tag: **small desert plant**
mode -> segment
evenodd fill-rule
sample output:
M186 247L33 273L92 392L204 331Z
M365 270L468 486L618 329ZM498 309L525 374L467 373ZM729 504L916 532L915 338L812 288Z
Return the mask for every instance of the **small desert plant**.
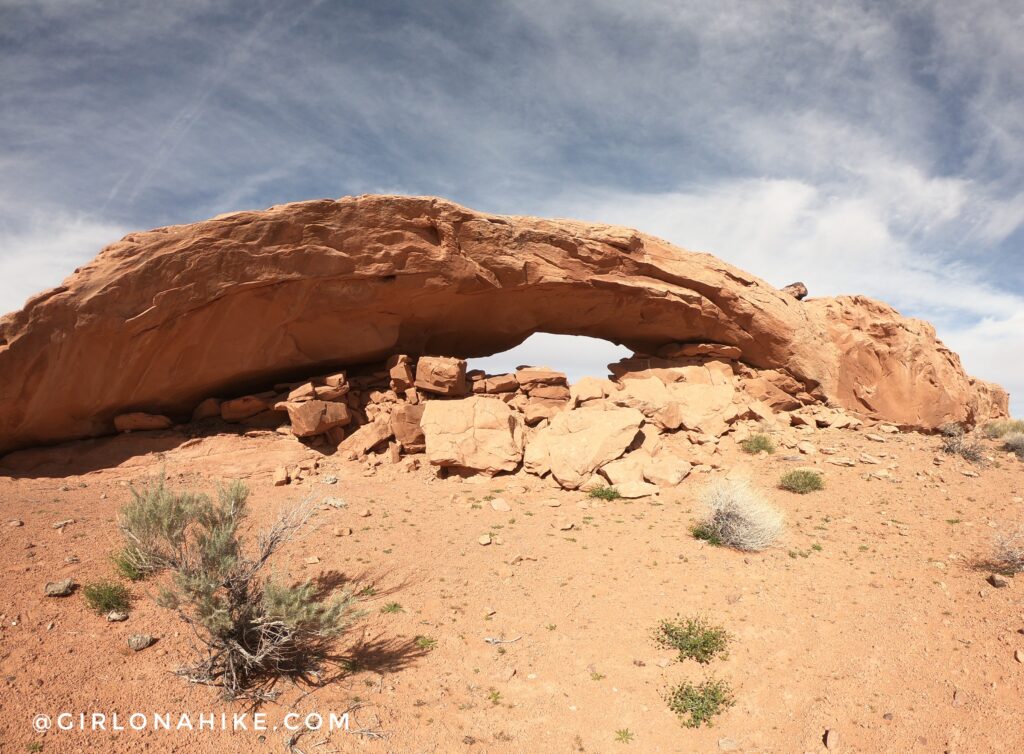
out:
M91 609L100 614L105 614L112 611L125 612L129 609L131 601L131 595L126 587L118 583L107 581L102 581L86 585L82 588L82 593L87 603Z
M784 525L781 513L769 505L744 480L720 479L708 485L701 494L701 500L707 510L707 516L693 531L700 531L709 542L718 542L740 550L755 551L766 549L781 535Z
M761 452L774 453L775 447L773 442L769 436L764 434L755 434L742 441L741 446L745 453L756 454Z
M968 434L958 425L943 425L943 434L942 449L945 453L959 456L972 463L979 463L982 459L982 446L972 435Z
M701 522L691 526L690 531L694 538L700 540L705 541L714 546L721 546L724 544L717 530L708 522Z
M1010 531L997 534L995 541L995 550L993 566L1000 572L1014 574L1024 572L1024 526L1020 526Z
M1013 432L1008 434L1003 437L1003 445L1005 449L1014 453L1019 458L1024 460L1024 431L1019 432Z
M117 572L124 578L130 581L139 581L144 579L148 574L147 570L140 564L140 557L133 547L124 547L111 554L111 560Z
M697 728L706 723L710 726L712 718L734 705L735 701L730 687L726 682L715 679L709 679L698 685L687 682L671 688L666 692L664 697L669 709L679 717L683 725L690 728Z
M654 632L654 639L659 646L678 650L678 660L693 659L702 664L708 663L718 655L724 655L731 637L724 628L710 624L705 618L699 616L675 621L662 620Z
M170 491L162 478L140 491L132 489L133 500L121 510L120 525L133 560L144 573L166 572L168 576L157 596L158 605L175 611L204 646L197 663L178 672L194 682L220 686L226 699L246 698L258 701L277 697L268 687L280 676L302 677L317 668L326 655L329 641L343 631L350 618L351 596L325 601L313 584L285 585L260 576L270 557L308 520L315 508L306 502L283 514L270 529L258 537L251 556L247 556L238 530L246 515L248 491L239 481L219 489L216 503L204 494Z
M615 487L611 486L597 486L589 489L588 496L591 498L606 500L613 500L620 499L621 495Z
M822 475L816 471L800 469L791 471L783 475L779 483L779 487L784 490L790 491L799 494L806 494L813 491L818 491L824 489L824 481Z
M1024 433L1024 420L1011 420L1007 419L993 422L988 424L985 428L985 433L988 438L993 439L998 439L1013 433Z

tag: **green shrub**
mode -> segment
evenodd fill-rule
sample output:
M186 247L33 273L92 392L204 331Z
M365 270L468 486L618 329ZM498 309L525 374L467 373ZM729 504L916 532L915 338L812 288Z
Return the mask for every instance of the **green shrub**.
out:
M711 719L736 704L730 687L726 682L715 679L709 679L697 685L687 682L683 683L668 690L664 697L669 709L679 717L683 725L690 728L697 728L704 724L711 725Z
M101 615L114 611L125 612L129 609L131 602L131 594L125 586L114 582L102 581L86 585L82 588L82 593L90 608Z
M707 512L706 518L691 530L695 536L715 544L723 544L743 551L758 551L768 548L781 534L785 526L781 513L770 506L744 481L725 478L709 484L699 496Z
M725 629L720 626L711 625L705 618L699 616L676 621L662 620L654 632L654 639L659 646L678 650L678 660L693 659L699 663L706 664L719 655L724 655L731 637Z
M824 481L822 475L816 471L800 469L791 471L783 475L779 483L779 487L784 490L790 491L799 494L806 494L813 491L818 491L824 489Z
M741 446L746 453L752 454L756 454L761 452L774 453L775 447L773 442L769 436L764 434L755 434L742 441Z
M595 498L605 500L613 500L620 499L621 495L615 487L611 486L597 486L589 489L588 496L591 498Z
M1012 433L1024 433L1024 420L1013 420L1008 419L1004 420L999 420L988 424L985 428L985 433L988 438L993 439L998 439Z
M327 655L330 640L342 633L351 618L351 595L345 594L328 602L310 582L288 586L260 576L268 560L309 518L315 509L308 501L282 514L268 531L259 536L249 556L238 531L247 513L248 489L238 481L219 489L216 503L203 494L170 491L162 478L140 491L132 490L133 499L121 512L120 525L133 560L145 572L166 574L156 599L159 606L176 611L204 646L194 665L178 671L191 681L219 686L225 699L246 698L257 702L277 698L271 687L281 676L302 677L317 670Z

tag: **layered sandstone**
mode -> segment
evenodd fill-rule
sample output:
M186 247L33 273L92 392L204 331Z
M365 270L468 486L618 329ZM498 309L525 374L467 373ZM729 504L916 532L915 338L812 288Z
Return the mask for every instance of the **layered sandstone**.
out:
M595 336L623 344L642 354L718 356L771 372L758 387L777 400L797 394L906 426L932 428L949 421L972 422L1006 413L1006 392L971 379L926 324L906 319L882 304L858 297L801 301L707 254L689 252L629 229L572 221L485 215L437 198L366 196L291 204L129 235L106 249L57 288L31 299L23 309L0 319L0 450L110 433L118 416L139 413L185 420L206 398L251 395L220 404L224 419L269 422L283 415L278 404L290 401L311 432L328 425L340 432L348 421L340 409L297 406L304 401L338 401L326 382L283 396L267 388L275 383L394 357L444 354L450 361L412 372L410 360L385 363L395 396L445 380L445 369L459 371L458 360L504 351L538 331ZM686 406L689 396L709 386L666 384L670 408L660 412L647 406L650 389L633 396L654 422L701 426ZM569 392L565 385L537 385L537 396L527 390L527 424L552 420ZM500 375L480 390L498 394L511 378ZM705 343L716 344L714 353L685 347ZM381 426L359 446L380 437L386 426ZM450 396L477 388L457 384Z

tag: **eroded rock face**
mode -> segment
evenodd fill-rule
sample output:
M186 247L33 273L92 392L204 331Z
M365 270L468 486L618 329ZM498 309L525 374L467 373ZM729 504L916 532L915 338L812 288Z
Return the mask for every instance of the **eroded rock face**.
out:
M351 365L382 361L396 354L442 354L459 359L503 352L537 331L597 336L651 355L670 344L709 344L696 353L736 359L754 367L780 370L810 393L900 425L926 427L1005 414L1008 398L998 387L972 381L927 325L902 318L890 308L860 297L801 301L709 255L688 252L629 229L579 222L485 215L436 198L367 196L297 203L132 234L109 246L57 288L30 299L22 310L0 319L0 450L111 433L116 415L141 412L184 421L204 398L252 395L220 404L222 419L238 422L264 415L280 397L256 392L272 384ZM394 391L408 392L409 370L398 360L384 372ZM434 373L423 390L451 384L443 374ZM307 400L337 399L320 393L323 385L314 384ZM553 404L538 404L537 414L552 412Z

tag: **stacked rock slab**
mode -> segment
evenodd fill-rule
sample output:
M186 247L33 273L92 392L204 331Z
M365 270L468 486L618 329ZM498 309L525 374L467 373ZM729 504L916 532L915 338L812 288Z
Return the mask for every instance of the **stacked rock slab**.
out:
M381 361L384 392L419 391L403 398L409 402L431 389L442 372L416 368L411 388L401 364L383 365L392 354L440 355L457 360L503 352L537 331L584 335L624 344L638 353L674 358L688 353L662 351L670 343L708 343L740 350L745 366L782 371L806 392L843 408L907 427L935 428L946 422L977 422L1006 413L1007 395L996 387L972 380L926 324L903 318L887 306L859 297L799 300L803 292L786 293L707 254L689 252L633 230L599 224L483 214L431 197L365 196L282 205L260 212L236 212L203 222L134 233L107 248L54 289L30 299L22 310L0 318L0 451L110 433L116 417L139 412L183 422L205 397L242 394L257 385ZM254 395L221 408L225 420L271 424L279 395ZM549 407L533 409L537 424L554 418ZM728 358L730 351L691 354Z

